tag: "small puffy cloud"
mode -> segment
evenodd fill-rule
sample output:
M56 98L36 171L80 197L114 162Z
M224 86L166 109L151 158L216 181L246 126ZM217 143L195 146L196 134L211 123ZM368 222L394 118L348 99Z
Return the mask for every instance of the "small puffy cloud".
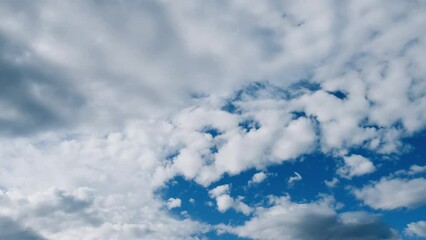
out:
M267 174L263 172L259 172L255 174L254 174L251 179L248 183L249 185L253 184L257 184L262 182L267 178Z
M181 207L181 199L177 198L169 198L167 202L167 205L168 209L178 208Z
M376 169L372 162L368 159L362 156L358 155L350 155L352 156L347 156L343 157L345 165L338 169L338 174L343 177L347 178L351 178L355 176L359 176L374 172Z
M217 197L216 196L216 201L218 209L222 213L226 211L234 205L234 199L229 196L231 195L224 194Z
M253 210L253 209L244 203L242 202L243 198L239 198L235 199L230 196L230 189L229 185L221 185L209 191L209 194L211 198L215 198L216 200L217 207L219 212L225 212L231 208L235 209L238 212L240 212L246 215L249 215Z
M337 187L335 186L339 183L339 179L334 177L332 180L325 180L324 183L325 183L327 187L332 188Z
M381 239L396 240L399 238L395 231L380 221L377 216L362 212L349 212L337 214L333 207L333 200L328 198L322 199L318 201L307 203L298 203L292 202L286 197L276 198L272 200L273 205L267 208L259 207L256 210L253 218L247 221L242 226L232 227L226 226L220 230L230 232L242 237L258 240L291 240L295 239L304 240L320 239L339 240L377 240Z
M195 204L195 199L191 198L189 199L189 203L194 204Z
M396 178L392 179L382 178L380 181L370 184L359 189L354 189L353 192L357 199L362 200L367 205L375 209L390 210L400 208L416 208L426 203L426 179L424 178L407 179L401 178Z
M417 222L409 223L406 228L405 231L406 234L410 236L422 237L426 238L426 221L419 221Z
M211 190L209 192L210 197L215 198L221 195L225 194L229 194L230 188L231 187L227 184L222 185L218 186Z
M294 176L291 176L288 181L288 184L291 185L298 181L301 181L302 179L302 177L298 172L294 172Z

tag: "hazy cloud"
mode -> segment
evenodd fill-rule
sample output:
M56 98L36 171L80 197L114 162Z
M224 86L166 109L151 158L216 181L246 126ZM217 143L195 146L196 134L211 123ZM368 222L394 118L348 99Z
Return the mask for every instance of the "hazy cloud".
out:
M415 222L408 224L406 229L405 230L406 234L411 235L409 236L426 237L426 221L417 221L419 222Z

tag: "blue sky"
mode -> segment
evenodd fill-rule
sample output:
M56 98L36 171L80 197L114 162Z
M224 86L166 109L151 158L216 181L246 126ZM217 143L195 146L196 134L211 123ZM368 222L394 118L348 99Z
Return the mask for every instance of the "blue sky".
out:
M85 1L5 0L0 5L0 239L112 239L198 240L215 239L291 240L420 240L426 238L426 33L426 3L418 0L317 0L220 1L202 2L191 0L176 1L132 0Z
M367 186L372 181L378 181L381 177L389 175L401 169L407 170L413 165L424 165L424 149L425 133L421 132L418 136L406 139L404 144L409 144L412 149L403 155L395 156L400 161L383 160L379 170L371 175L348 181L343 179L336 187L331 188L326 185L324 181L332 179L335 175L337 159L323 154L310 154L299 159L281 165L271 166L262 170L269 176L259 184L250 184L249 182L254 174L260 172L252 169L235 176L225 176L218 182L212 185L211 188L224 184L232 184L232 196L245 196L245 202L255 205L266 201L265 196L289 194L294 201L303 203L317 200L320 194L328 194L333 196L337 201L343 205L337 212L354 211L366 211L378 214L383 221L390 226L403 232L407 224L424 219L426 208L421 206L414 209L400 208L389 211L375 210L358 201L348 188ZM181 207L172 209L174 215L180 217L189 214L192 218L212 224L224 223L234 225L239 225L251 218L232 210L222 213L205 204L212 201L208 194L208 190L190 181L177 177L169 182L165 188L161 190L161 197L166 200L172 197L179 197L182 201ZM299 173L303 179L292 185L287 184L289 179L295 172ZM242 239L231 235L219 235L212 238L229 239ZM194 204L190 203L191 198L195 200ZM425 172L417 177L423 177ZM407 239L422 239L411 237Z

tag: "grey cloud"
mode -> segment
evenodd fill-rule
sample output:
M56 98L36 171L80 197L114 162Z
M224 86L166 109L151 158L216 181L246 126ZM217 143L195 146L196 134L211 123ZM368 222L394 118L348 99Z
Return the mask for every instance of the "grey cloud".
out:
M417 29L425 29L424 3L420 1L348 1L319 1L313 4L308 1L226 1L202 3L195 1L83 1L7 1L0 2L0 110L0 134L21 135L58 129L90 133L62 141L62 133L47 138L48 146L37 139L1 139L1 181L4 187L40 191L56 184L66 189L90 186L101 192L99 197L104 206L77 199L67 194L46 194L52 198L36 203L30 198L27 208L31 211L25 225L40 229L59 239L74 230L90 239L101 239L106 235L128 240L135 236L157 239L184 238L199 231L201 225L190 221L177 221L159 210L160 203L151 196L155 188L174 176L179 174L206 185L221 178L224 173L237 174L249 168L260 168L298 157L314 150L340 153L354 147L387 154L398 152L400 139L424 128L426 121L425 74L425 34ZM270 209L252 219L252 223L266 223L258 226L249 222L243 230L255 237L268 231L279 240L287 226L294 226L293 236L313 239L312 235L345 239L381 239L390 239L394 233L377 219L367 223L353 222L326 206L326 213L311 205L312 213L298 212L295 223L287 223L283 217L271 224L266 221ZM241 110L240 116L222 110L223 97L251 81L268 80L271 84L253 98L247 97L231 103ZM281 97L289 85L303 77L314 89L301 89L287 98ZM256 120L259 126L243 132L238 126L239 121ZM222 133L213 139L199 131L208 124ZM179 153L166 166L164 149L170 149ZM25 215L14 206L0 205L5 210L17 210L16 215ZM331 93L344 92L346 97L342 100ZM120 129L117 133L103 134L111 128ZM207 96L194 102L191 95ZM146 124L145 118L154 118L153 124ZM127 123L133 119L142 120L140 124ZM390 208L401 203L390 203ZM304 226L311 226L303 233Z
M405 230L405 233L410 236L416 236L422 238L426 238L426 221L420 221L416 222L413 222L408 224Z
M12 39L0 34L0 104L1 108L0 117L0 133L15 135L15 134L22 135L48 129L53 129L71 123L71 113L78 119L78 108L83 104L83 99L64 78L59 71L52 66L43 65L41 60L35 65L26 63L26 58L30 58L31 52L24 46L14 43Z
M6 217L0 217L0 239L8 239L13 240L11 239L28 240L45 240L45 238L40 235L32 230L24 227L22 226L17 222L10 219Z
M377 216L362 212L349 212L337 214L327 200L321 200L317 202L305 203L294 203L285 198L281 198L272 206L268 208L258 208L254 217L241 226L224 228L229 232L234 233L241 237L259 240L285 240L289 239L306 240L360 240L399 239L398 233L379 220Z
M9 95L3 95L3 101L23 119L7 119L3 121L4 129L12 133L21 133L54 128L70 122L80 125L94 127L117 127L131 118L151 117L191 98L190 93L197 92L200 86L213 86L211 81L198 81L207 77L216 81L221 78L217 74L215 61L211 57L194 54L188 49L192 46L182 41L179 30L171 17L167 7L155 1L111 1L107 4L97 1L52 2L44 1L31 1L26 4L20 4L13 1L6 1L1 3L2 22L0 31L6 41L10 41L22 48L21 52L10 51L14 46L2 43L2 51L8 51L11 58L17 58L24 52L32 55L27 64L15 64L10 61L2 60L2 78L13 77L13 85L17 87L11 90ZM57 102L57 108L52 108L35 98L27 85L40 85L45 88L44 99L51 104Z
M49 102L59 101L71 114L59 114L58 109L49 108L38 102L26 100L27 89L14 95L25 103L11 107L21 113L34 109L32 122L13 123L5 122L13 132L26 131L42 126L48 128L66 121L82 125L91 123L90 127L119 127L129 119L150 117L162 113L171 111L175 108L192 104L191 95L195 94L220 96L236 89L249 82L265 79L283 88L305 76L330 90L347 90L350 101L355 93L349 90L353 87L342 83L352 76L361 80L362 89L351 104L353 108L368 106L367 98L372 104L371 112L361 108L351 113L350 118L360 120L344 126L347 121L341 116L334 117L323 127L324 137L334 137L341 147L362 143L371 133L371 129L360 129L358 123L367 119L370 124L390 126L400 120L408 127L404 130L415 131L423 127L424 114L422 110L424 99L419 93L424 86L421 80L424 64L421 59L424 35L414 29L420 29L425 22L420 10L425 6L417 1L395 1L390 5L384 1L335 3L335 1L322 1L314 6L306 2L252 2L253 7L238 2L201 4L190 1L183 3L164 3L153 1L78 1L66 2L28 1L24 4L5 0L0 11L4 21L0 25L0 32L26 48L37 57L55 66L54 83L49 92L60 91L59 96L68 96L70 103L62 98L50 97ZM393 91L379 84L395 71L380 77L382 63L398 70L398 64L389 64L398 59L402 66L413 70L403 75L410 77L401 83L411 83ZM347 136L356 135L355 141L336 134L331 129L342 128ZM50 68L33 62L29 65L37 71L45 71ZM397 111L398 102L406 102L409 107L404 111ZM324 146L331 148L338 146L332 139ZM390 153L396 147L388 145L385 150ZM397 101L388 101L390 95L397 96ZM66 84L62 86L66 82L78 86L77 90ZM15 66L16 70L25 71L25 67ZM328 80L338 78L338 84ZM406 95L414 96L407 102ZM383 88L388 94L379 94ZM390 80L385 86L393 86ZM75 119L76 111L80 117ZM316 110L312 115L320 114ZM390 45L394 41L399 44Z

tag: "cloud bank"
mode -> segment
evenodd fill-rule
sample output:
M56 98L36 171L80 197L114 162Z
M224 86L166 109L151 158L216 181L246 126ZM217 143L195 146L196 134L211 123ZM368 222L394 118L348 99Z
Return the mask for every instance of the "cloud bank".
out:
M269 204L253 203L231 195L230 185L225 189L210 187L226 177L234 177L253 169L257 173L243 184L267 186L267 168L301 160L310 154L318 153L345 161L325 184L331 188L379 173L383 162L377 163L378 158L392 158L408 151L403 139L414 136L426 128L426 33L418 30L426 27L425 2L415 0L307 1L234 1L201 3L193 0L175 1L83 1L7 0L0 3L0 199L0 238L51 239L203 239L203 235L216 227L187 217L177 217L167 210L184 207L186 201L178 196L163 200L156 193L177 175L200 186L216 200L218 212L224 213L231 209L249 218L244 224L222 226L225 232L253 239L344 239L398 239L398 234L375 215L364 212L338 212L329 198L305 202L294 202L284 197L271 197ZM413 165L411 169L352 188L354 197L371 208L386 211L402 208L419 208L425 204L426 181L423 176L425 166ZM406 233L423 237L422 221L409 224ZM302 179L297 173L291 182Z

